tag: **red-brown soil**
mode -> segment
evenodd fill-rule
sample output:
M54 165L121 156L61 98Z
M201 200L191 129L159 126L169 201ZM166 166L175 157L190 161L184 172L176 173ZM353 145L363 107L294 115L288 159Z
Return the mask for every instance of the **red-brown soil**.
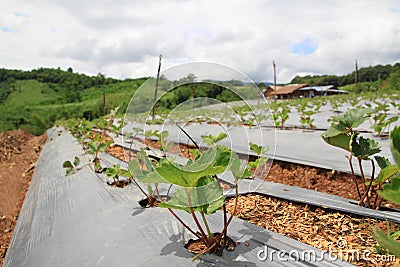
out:
M5 255L23 202L30 183L37 159L47 137L46 135L38 136L34 136L26 132L17 130L0 133L0 266L2 266Z

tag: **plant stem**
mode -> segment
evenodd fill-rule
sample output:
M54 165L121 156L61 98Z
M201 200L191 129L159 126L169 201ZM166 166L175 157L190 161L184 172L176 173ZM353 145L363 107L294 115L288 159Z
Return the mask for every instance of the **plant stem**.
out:
M234 215L236 212L237 205L238 199L238 187L236 182L235 187L235 200L234 209L230 216L228 220L224 225L224 227L221 233L222 234L218 236L216 243L218 243L219 244L221 237L226 235L227 229L229 225L232 220Z
M372 184L374 179L375 169L375 165L373 160L371 159L370 158L372 165L372 175L370 181L370 185L369 183L368 187L363 196L360 200L358 204L360 206L362 202L368 194L370 191L372 187ZM370 209L371 207L372 202L371 204L368 200L368 205ZM375 208L373 205L372 208Z
M365 183L366 182L365 177L363 170L362 164L362 160L361 158L357 158L358 160L358 162L360 170L362 177L363 186L365 191L365 195L366 196L360 199L363 201L364 201L365 197L366 197L367 202L366 200L366 203L368 207L370 202L370 201L368 193L368 189Z
M200 239L202 238L202 237L192 230L189 226L185 224L175 212L170 208L168 208L168 209L173 216L188 230L193 234Z
M186 190L190 212L203 238L202 238L204 243L208 248L210 244L209 241L209 240L202 227L198 220L193 208L191 199L190 194L191 193L187 190Z
M142 192L149 200L151 196L146 192L145 192L136 180L135 178L131 177L130 178L138 187L141 192Z
M376 205L379 195L376 193L374 201L373 206L377 208L375 209L379 209L380 203L378 206ZM378 187L376 191L377 192L381 189L381 185L379 182Z
M213 234L211 232L205 216L204 212L200 212L201 215L207 231L209 239L210 238L214 237L213 236Z
M223 211L224 215L223 213L224 219L224 226L227 222L226 209L226 204L224 203L223 207ZM223 248L224 247L226 246L226 241L227 231L226 229L226 234L224 234Z
M352 177L354 182L356 186L357 193L360 200L362 198L361 195L357 181L357 177L356 177L352 163L352 155L351 153L349 157L348 160L349 158L349 163L352 174Z

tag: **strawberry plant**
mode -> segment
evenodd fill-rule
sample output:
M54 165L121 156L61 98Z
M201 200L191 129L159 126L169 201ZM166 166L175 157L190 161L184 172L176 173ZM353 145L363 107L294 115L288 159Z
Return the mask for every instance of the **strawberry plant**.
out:
M314 110L303 110L300 116L300 123L301 123L303 128L305 128L307 125L310 129L314 129L316 126L313 124L314 120L314 119L310 117L316 113Z
M289 119L290 108L284 105L271 105L271 116L274 122L275 127L280 127L282 130L284 127L285 122Z
M374 194L377 199L376 187L383 181L386 181L388 177L378 176L377 181L374 181L375 169L375 164L371 156L379 153L381 149L376 141L360 136L356 128L368 119L368 114L371 109L363 109L349 109L344 115L336 117L335 121L327 131L322 134L323 140L329 144L345 150L349 152L348 160L359 199L359 205L365 205L372 208L379 208L381 202L371 201L371 195ZM372 166L372 176L368 182L366 176L365 178L362 161L369 161ZM353 162L352 160L354 156L357 160L361 175L361 183L359 186L354 170Z
M115 164L117 165L113 165L113 167L108 168L105 170L105 174L113 179L113 182L108 184L117 186L118 187L123 187L129 183L129 180L125 179L121 179L120 177L129 177L129 171L124 169L121 169L120 164Z
M129 138L130 140L128 159L128 162L130 162L132 157L132 148L135 138L137 138L137 136L143 134L143 129L139 127L133 127L133 133L129 132L124 133L124 137Z
M126 124L124 121L124 119L122 119L116 124L111 124L109 128L109 132L110 132L114 133L116 137L118 137L120 132L121 132L123 128Z
M91 141L87 143L88 149L88 153L92 155L94 155L93 162L95 166L95 171L98 172L102 172L103 170L102 166L101 165L100 160L98 156L100 152L104 152L113 142L114 141L108 141L106 136L104 132L101 134L96 133Z
M157 138L157 142L160 146L160 150L164 152L167 152L169 148L170 148L172 144L168 144L163 140L168 137L169 133L168 131L164 131L160 132L159 130L146 130L144 134L146 139L153 137L153 136Z
M261 156L264 154L269 150L269 147L267 147L260 145L254 144L256 143L249 142L249 146L251 150L257 154L257 159L254 161L249 161L248 164L248 170L252 172L254 176L256 174L257 170L261 170L261 168L266 166L267 160L267 158Z
M79 163L80 165L80 161L79 157L75 157L73 162L69 161L65 161L63 164L63 168L65 168L66 172L66 176L74 174L78 169Z
M235 244L227 235L227 229L233 217L233 213L228 220L226 213L223 190L218 181L217 175L227 170L231 170L234 176L236 197L238 196L238 191L237 184L240 179L250 175L246 163L240 160L236 154L226 147L215 144L225 138L226 134L221 133L214 136L210 135L202 137L209 142L210 148L203 153L200 153L198 145L194 143L199 152L197 156L194 160L190 160L183 166L179 166L165 158L156 163L151 162L143 150L138 153L138 159L134 159L128 164L131 175L131 179L138 185L140 189L147 197L149 204L148 206L157 205L161 208L165 208L189 231L198 239L190 240L186 247L191 251L197 254L193 260L206 253L214 253L221 256L224 248L228 250L234 250ZM223 209L224 213L224 221L222 230L218 233L212 232L208 224L207 216L216 212ZM175 191L172 197L166 201L159 196L157 191L155 196L149 184L158 184L159 183L165 183L175 187ZM197 228L197 231L191 227L180 218L174 210L183 210L190 214ZM139 183L143 183L149 185L148 193L140 187Z
M390 135L390 146L392 154L395 160L396 164L392 164L386 159L380 162L383 168L380 174L385 173L381 176L392 176L390 183L386 183L382 185L378 193L381 197L399 205L400 205L400 137L400 127L396 126ZM379 247L396 256L396 257L400 257L400 243L397 241L400 235L400 231L393 232L392 234L389 225L387 220L387 231L386 235L382 229L378 228L372 228L373 238L379 243Z
M237 194L237 182L246 172L246 165L241 162L238 157L227 148L222 146L216 146L210 148L196 159L192 161L189 160L187 164L181 167L174 164L169 161L165 161L155 168L154 172L147 174L148 178L160 177L168 183L175 185L176 189L174 194L169 201L160 203L159 207L168 209L183 210L190 214L197 227L197 231L192 229L180 219L179 220L187 229L197 237L196 243L198 255L194 259L203 254L208 253L214 253L221 255L223 248L229 243L234 246L234 243L226 235L228 226L232 220L233 214L228 221L224 215L223 230L219 233L213 233L209 226L206 216L214 213L224 207L225 203L225 198L222 187L218 184L216 175L221 173L228 169L232 170L235 178L236 190ZM197 214L199 214L204 226L200 225L200 220Z
M208 145L213 147L217 145L215 144L229 136L228 135L224 133L219 133L215 135L208 134L210 135L202 135L201 137L204 142Z

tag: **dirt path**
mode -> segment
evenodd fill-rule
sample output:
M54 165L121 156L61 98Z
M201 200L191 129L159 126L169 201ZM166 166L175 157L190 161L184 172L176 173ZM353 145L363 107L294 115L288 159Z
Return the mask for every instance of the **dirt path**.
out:
M2 266L4 259L18 216L20 210L30 183L37 159L42 148L47 138L47 135L38 136L34 136L26 132L17 130L0 133L0 266Z

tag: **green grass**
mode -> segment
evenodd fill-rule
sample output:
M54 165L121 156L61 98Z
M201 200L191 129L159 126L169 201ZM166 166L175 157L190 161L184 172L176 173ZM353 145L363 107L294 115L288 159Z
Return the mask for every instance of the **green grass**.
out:
M26 130L36 135L40 134L53 125L58 120L81 117L86 113L92 119L103 115L103 89L106 94L106 102L107 112L117 106L121 106L121 113L124 112L131 98L137 89L145 79L138 79L130 81L123 81L113 84L105 85L98 87L92 87L85 90L81 93L81 102L66 103L65 98L65 91L57 85L39 82L35 80L20 80L16 81L11 85L12 91L6 100L0 106L0 132L19 128Z

